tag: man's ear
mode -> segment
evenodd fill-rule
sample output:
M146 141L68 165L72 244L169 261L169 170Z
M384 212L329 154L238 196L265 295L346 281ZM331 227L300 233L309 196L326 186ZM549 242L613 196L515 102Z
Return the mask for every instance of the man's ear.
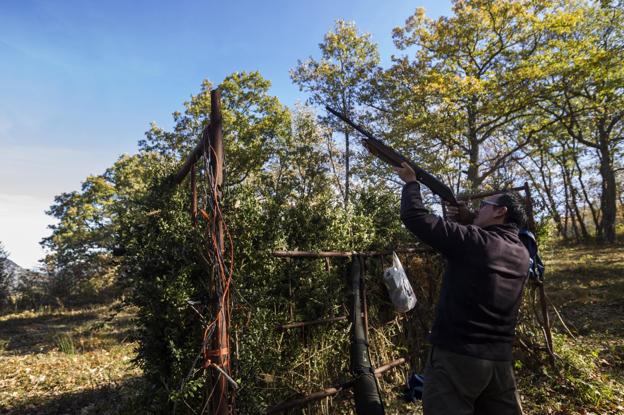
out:
M504 218L507 213L508 209L506 206L499 206L501 207L496 207L494 216L495 218L499 218L503 217Z

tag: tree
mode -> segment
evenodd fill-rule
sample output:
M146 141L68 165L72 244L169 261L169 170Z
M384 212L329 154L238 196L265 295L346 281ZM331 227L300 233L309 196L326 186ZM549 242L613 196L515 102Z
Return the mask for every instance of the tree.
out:
M249 177L260 173L264 165L275 152L289 132L290 126L290 114L287 108L281 104L277 98L268 94L271 84L258 71L252 72L236 72L227 76L220 85L222 111L225 154L228 154L226 186L239 184ZM206 79L202 84L200 92L184 103L185 109L184 113L174 112L173 117L175 125L172 131L165 131L154 124L146 134L146 139L139 141L139 149L144 152L155 151L164 155L171 155L181 159L187 155L196 144L203 129L209 121L210 107L210 92L214 85Z
M534 103L537 98L530 87L531 75L523 63L534 54L541 42L540 19L547 10L548 2L475 0L453 2L453 16L433 20L426 17L422 8L407 20L405 25L394 30L395 45L400 49L407 51L416 50L412 61L408 56L394 58L394 64L386 73L381 93L383 112L391 127L398 145L409 146L410 140L418 140L418 149L435 149L434 158L444 153L461 164L455 173L465 175L468 188L474 191L488 179L494 177L513 155L526 146L532 138L545 125L534 122ZM401 143L401 136L409 141Z
M133 211L132 199L145 192L149 177L148 165L160 162L157 153L146 153L132 156L123 155L101 175L87 177L83 183L80 191L67 192L57 196L47 213L57 219L58 223L49 226L52 234L39 242L48 252L44 260L51 279L51 294L62 300L86 296L92 297L111 287L116 279L116 261L112 253L118 246L120 228L118 221L119 216Z
M8 264L8 254L1 242L0 243L0 309L3 309L10 301L10 287L12 280L13 276L9 269Z
M111 220L110 208L114 200L114 185L101 176L89 176L82 184L81 191L67 192L55 197L54 203L46 213L57 219L59 223L49 226L52 232L50 236L43 239L40 244L49 251L44 260L50 276L52 295L60 299L65 300L76 295L81 296L95 294L95 287L92 283L103 278L109 271L111 258L110 251L113 243L114 225Z
M338 19L333 29L326 34L323 43L319 44L321 51L321 60L316 60L311 57L305 61L298 60L297 67L290 71L293 82L299 86L300 90L310 93L309 103L319 105L328 105L340 111L348 117L354 119L358 112L358 101L370 82L379 62L379 56L377 47L371 40L369 34L359 34L355 24ZM349 202L350 172L350 159L351 155L350 144L350 130L340 121L330 116L321 117L324 123L343 133L345 146L344 160L345 168L344 190L339 188L344 198L345 208Z
M615 242L615 228L617 200L616 170L624 139L624 20L624 9L621 2L604 1L599 3L582 1L569 2L561 14L549 16L547 42L540 51L538 60L534 61L534 67L541 71L540 76L543 80L540 87L545 98L542 108L549 116L557 120L572 139L593 151L598 162L601 181L600 209L601 219L597 231L598 238L608 242Z

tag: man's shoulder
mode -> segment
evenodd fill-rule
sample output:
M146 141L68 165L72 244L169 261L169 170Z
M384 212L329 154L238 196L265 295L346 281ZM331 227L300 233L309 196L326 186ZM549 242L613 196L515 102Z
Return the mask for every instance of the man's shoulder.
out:
M476 228L475 232L479 232L483 241L484 245L498 245L502 247L506 246L510 248L515 247L524 246L519 236L519 228L514 224L503 224L499 225L491 225L483 228L472 225Z

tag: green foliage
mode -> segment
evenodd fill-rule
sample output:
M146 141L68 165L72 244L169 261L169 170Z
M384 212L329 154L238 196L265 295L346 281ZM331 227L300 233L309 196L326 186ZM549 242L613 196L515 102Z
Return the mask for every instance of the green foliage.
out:
M119 217L121 228L120 240L126 252L123 263L122 282L131 289L130 301L139 307L137 322L140 328L138 336L140 344L137 359L143 369L148 382L156 388L155 402L165 408L169 398L167 391L174 397L185 391L185 367L193 361L201 346L201 322L188 302L198 300L200 282L205 275L198 263L198 248L202 240L193 230L188 212L186 195L183 188L173 189L168 176L176 164L164 157L157 157L145 166L152 178L150 190L142 194L135 195L124 215Z
M311 57L305 61L298 61L297 67L291 70L291 77L294 83L298 85L300 90L310 93L309 103L319 105L328 105L338 110L352 119L356 117L360 111L360 102L367 92L375 74L380 60L377 45L372 42L369 34L359 34L355 23L338 20L335 24L334 28L325 35L324 40L319 46L321 50L321 60L316 60ZM335 130L343 132L345 141L344 156L344 187L338 181L338 188L344 199L346 207L350 198L349 192L351 168L350 163L351 155L349 134L351 129L331 115L320 116L321 121ZM342 177L342 172L333 164L335 177Z
M613 407L615 399L615 394L612 383L602 372L600 367L599 348L593 348L586 343L582 344L573 341L565 335L554 333L553 337L555 349L558 357L554 368L547 359L526 356L523 360L518 360L516 366L521 383L521 388L524 394L532 396L532 406L536 406L544 402L556 403L563 411L565 407L572 408L581 408L598 410ZM560 398L565 396L565 400Z
M68 334L62 334L55 336L55 341L56 345L61 352L70 355L75 355L76 350L73 338Z
M347 373L348 332L345 326L315 329L305 334L306 342L293 342L289 336L298 334L279 332L275 327L286 322L311 320L345 314L344 264L327 264L317 261L289 261L272 258L273 250L354 250L387 249L406 237L397 215L388 215L398 207L398 197L378 187L358 186L349 209L342 208L332 185L324 134L310 110L303 107L279 116L275 109L282 108L277 101L265 96L267 83L247 74L235 74L222 86L224 119L230 117L230 136L226 135L226 176L231 165L234 177L240 177L243 164L247 170L239 180L228 180L224 189L223 208L228 229L234 240L234 280L231 330L233 354L233 372L244 387L237 393L237 406L242 413L258 413L271 404L290 395L293 387L304 392L310 392ZM210 266L200 259L205 240L203 219L198 228L193 228L189 212L189 195L185 186L174 187L169 179L179 165L171 155L191 146L167 134L161 133L142 144L159 153L144 151L137 159L145 178L142 189L117 200L115 213L120 242L125 251L122 267L122 280L130 290L130 301L138 306L139 346L137 360L142 366L159 406L178 411L202 405L212 382L211 373L199 367L203 331L212 314L209 281L213 276ZM185 136L208 109L200 96L191 99L184 116L179 116L174 131ZM261 146L265 153L258 154L258 145L248 131L270 123L274 126ZM202 205L206 179L200 170L199 192ZM237 113L243 107L263 108L254 115ZM206 82L200 95L207 96ZM309 361L314 360L314 371Z
M321 50L321 59L317 60L310 58L305 61L298 61L297 67L291 71L291 77L301 90L311 93L310 102L316 104L329 105L349 114L355 109L380 60L377 46L372 42L369 34L359 34L354 23L337 20L334 28L325 35L324 40L319 46ZM344 126L334 119L331 124L336 126L340 130L344 130Z
M600 179L600 205L601 217L598 224L597 215L593 212L597 239L609 242L615 242L616 210L617 201L616 190L616 173L622 153L624 114L621 109L624 104L623 86L624 82L623 56L624 28L624 11L621 2L608 2L574 1L567 2L560 12L547 15L544 24L544 44L536 55L526 63L534 70L538 80L536 84L544 98L542 105L546 117L557 121L555 134L551 134L554 145L572 141L571 147L578 147L575 154L582 154L583 149L589 149L593 156Z
M408 55L395 58L394 63L381 80L380 95L381 107L388 109L379 115L386 118L399 145L414 147L413 139L418 141L419 158L436 169L445 165L452 168L454 178L465 172L468 190L475 190L487 180L497 187L507 184L502 178L501 171L514 153L527 145L532 135L543 126L534 124L534 106L537 98L529 86L531 80L524 72L524 61L534 54L540 39L538 23L550 6L549 1L454 1L452 16L429 19L421 7L408 18L404 26L396 28L393 35L397 47L408 52L415 51L413 58Z
M268 94L270 83L257 72L236 72L227 76L220 85L223 123L223 135L228 138L224 141L224 150L227 155L227 186L236 184L258 173L279 148L283 148L283 141L288 135L290 127L290 112L274 97ZM173 114L175 124L173 132L166 132L154 124L146 135L146 139L139 142L139 148L144 151L176 156L181 159L186 156L195 145L204 127L207 123L210 112L210 92L213 86L209 81L204 81L198 94L191 97L191 100L185 103L185 110L183 114L177 112Z

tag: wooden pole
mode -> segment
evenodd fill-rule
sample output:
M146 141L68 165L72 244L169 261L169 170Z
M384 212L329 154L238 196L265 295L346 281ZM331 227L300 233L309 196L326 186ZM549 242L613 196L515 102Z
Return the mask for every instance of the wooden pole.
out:
M476 199L481 199L486 197L504 193L516 191L526 190L524 185L519 187L507 188L503 189L484 192L472 194L466 196L458 197L458 200L463 201L468 201Z
M530 188L528 182L525 182L523 189L525 193L525 207L528 220L527 227L528 225L529 230L535 234L537 229L536 230L536 225L533 213L533 207Z

